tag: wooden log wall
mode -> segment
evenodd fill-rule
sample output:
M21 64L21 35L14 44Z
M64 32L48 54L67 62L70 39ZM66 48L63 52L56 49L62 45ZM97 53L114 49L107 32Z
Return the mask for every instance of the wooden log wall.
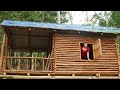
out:
M54 37L55 39L55 43L54 45L55 49L54 49L56 61L56 71L76 71L87 72L96 71L101 73L102 72L117 72L119 71L118 64L117 50L116 49L115 35L99 35L95 34L91 35L81 35L83 34L78 35L62 34L58 34L56 33ZM94 60L89 61L85 60L80 60L80 53L81 55L80 49L79 42L84 42L91 43L95 42L99 37L101 40L102 56L99 57Z

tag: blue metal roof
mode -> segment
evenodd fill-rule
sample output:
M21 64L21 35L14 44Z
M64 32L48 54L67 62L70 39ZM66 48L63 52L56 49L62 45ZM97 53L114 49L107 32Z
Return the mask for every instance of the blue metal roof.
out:
M62 30L73 30L80 31L95 32L110 33L114 33L115 34L120 33L120 28L106 27L97 26L93 26L79 25L64 24L49 23L45 23L35 22L21 21L15 21L9 20L5 20L0 24L3 26L12 26L27 27L42 28L49 28L57 30L61 29Z

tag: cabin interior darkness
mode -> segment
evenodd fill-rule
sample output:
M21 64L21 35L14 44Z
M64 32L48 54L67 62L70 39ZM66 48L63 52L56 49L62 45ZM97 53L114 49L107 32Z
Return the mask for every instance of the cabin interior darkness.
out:
M47 53L46 57L47 56L51 53L52 47L52 39L53 33L46 31L36 30L38 29L32 30L24 30L13 28L11 29L9 28L5 30L8 35L8 37L10 41L8 44L8 46L12 48L13 52L21 51L22 52L31 52L29 53L34 52L45 52Z
M89 57L92 61L93 59L93 48L92 44L88 44L89 49L90 47ZM80 47L83 47L84 45L84 43L80 43Z

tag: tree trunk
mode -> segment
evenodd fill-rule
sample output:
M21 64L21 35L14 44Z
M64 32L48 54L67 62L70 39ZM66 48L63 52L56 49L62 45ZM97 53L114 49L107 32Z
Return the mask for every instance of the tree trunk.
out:
M88 12L86 11L85 10L86 14L86 20L87 24L89 24L88 17Z
M71 24L73 24L73 19L71 14L69 10L68 12Z
M61 22L60 11L57 11L58 19L58 24L62 23Z

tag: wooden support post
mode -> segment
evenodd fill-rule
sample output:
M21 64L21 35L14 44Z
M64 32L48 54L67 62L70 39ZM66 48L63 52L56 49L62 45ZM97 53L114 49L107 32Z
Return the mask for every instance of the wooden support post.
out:
M55 33L53 37L54 41L54 59L55 57L54 62L54 70L56 73L56 35Z
M5 40L5 34L4 32L3 39L1 48L1 52L0 63L0 74L2 70L2 64L4 52L4 48Z
M18 50L19 52L19 32L17 30L17 34L16 45L17 49L18 57L20 57L19 54ZM18 60L18 70L20 70L20 58L16 59Z
M9 59L6 58L6 69L9 70ZM10 57L10 46L8 49L8 57Z
M5 44L6 42L5 49L5 56L9 56L7 55L8 51L8 38L7 33L5 33L6 39L4 40L6 40Z
M3 70L5 70L5 58L3 58Z
M31 52L32 56L33 57L34 57L33 53L34 49L33 51L34 47L34 31L33 29L33 33L32 42L32 54ZM34 68L34 59L32 59L31 62L31 70L35 69Z
M12 57L12 49L10 47L10 57ZM12 58L10 58L9 61L9 71L10 69L11 65L10 67L10 62Z
M26 30L26 38L25 39L26 51L28 50L28 34L29 30ZM26 60L26 70L28 70L28 58ZM27 51L25 54L26 54L26 57L28 57L27 55Z
M26 36L25 41L26 49L28 49L28 38L29 40L28 36L29 38L28 32L30 31L26 30Z
M16 44L17 49L20 49L18 48L19 46L19 42L18 44L19 40L19 37L18 36L19 32L17 30L17 33Z
M5 33L5 57L3 62L4 66L4 70L5 70L7 65L6 64L6 58L8 55L8 37L6 31Z
M54 57L54 34L52 34L52 48L51 57ZM51 70L54 71L54 60L51 61L51 67L52 65Z

